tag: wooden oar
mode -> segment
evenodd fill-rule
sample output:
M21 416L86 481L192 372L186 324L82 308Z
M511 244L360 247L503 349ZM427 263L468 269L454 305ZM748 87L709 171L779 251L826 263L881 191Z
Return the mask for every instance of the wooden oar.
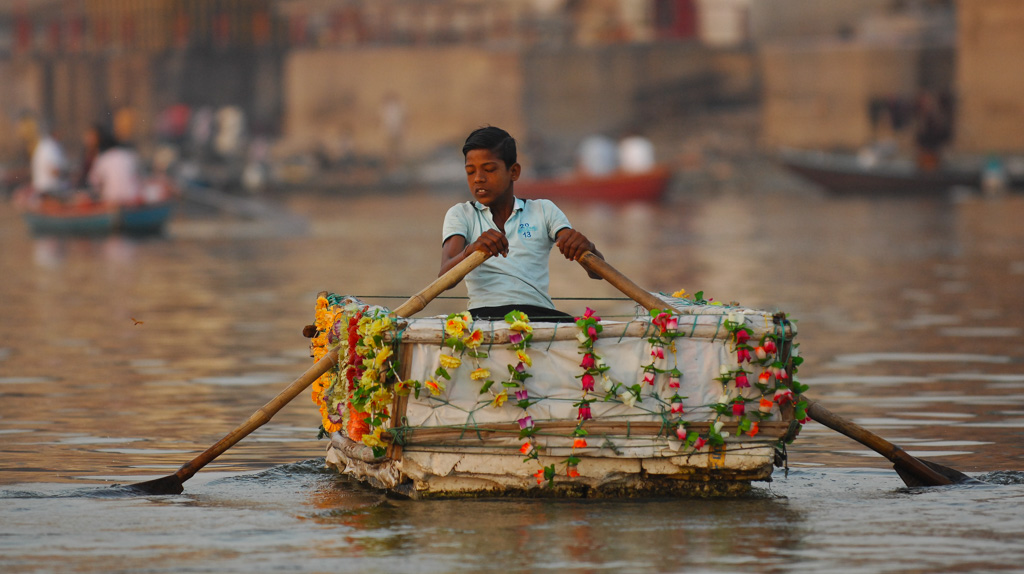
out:
M894 464L894 469L908 486L937 486L977 481L956 470L928 461L916 458L908 454L904 450L854 423L833 413L816 401L809 401L808 414L812 419L857 441L884 456ZM668 304L637 285L605 261L592 253L587 252L577 260L588 271L601 277L648 310L664 307Z
M247 420L201 454L185 464L175 473L161 478L129 485L125 487L145 494L177 494L183 492L183 483L205 466L242 439L267 422L282 408L337 363L338 357L337 350L332 350L287 387L278 395L250 416ZM476 251L404 303L392 312L399 317L408 317L420 311L434 298L460 281L471 271L488 258L487 254Z

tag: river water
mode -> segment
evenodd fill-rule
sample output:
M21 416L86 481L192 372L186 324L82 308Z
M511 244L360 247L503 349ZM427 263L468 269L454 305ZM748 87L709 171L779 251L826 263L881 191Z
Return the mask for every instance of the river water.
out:
M279 216L255 222L181 212L162 238L32 239L9 206L0 211L0 572L450 572L454 571L923 572L1005 572L1024 567L1024 198L836 198L808 191L754 191L673 198L658 206L561 205L618 269L652 291L700 290L719 300L786 312L796 319L805 363L800 375L816 399L911 451L984 480L985 485L907 489L882 457L813 422L789 449L789 467L739 500L519 501L397 501L324 470L316 409L304 395L188 482L182 496L132 496L109 486L167 475L239 424L309 366L307 342L301 335L320 289L361 295L392 306L433 279L439 265L439 223L459 192L277 198ZM590 298L603 314L629 313L632 307L602 282L590 281L575 264L552 258L552 295ZM425 312L439 314L464 308L464 299L438 299ZM565 311L580 313L583 301L558 300Z

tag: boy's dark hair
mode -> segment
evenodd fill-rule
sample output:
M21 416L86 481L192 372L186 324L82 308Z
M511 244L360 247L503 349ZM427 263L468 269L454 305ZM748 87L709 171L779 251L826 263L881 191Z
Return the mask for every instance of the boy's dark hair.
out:
M515 139L505 130L491 126L486 126L475 130L468 136L462 150L464 157L472 150L483 149L490 151L505 163L507 169L517 162L517 152Z

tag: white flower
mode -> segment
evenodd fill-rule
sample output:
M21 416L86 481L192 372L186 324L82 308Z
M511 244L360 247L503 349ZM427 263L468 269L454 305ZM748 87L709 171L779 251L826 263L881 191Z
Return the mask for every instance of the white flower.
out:
M730 375L731 371L731 369L727 366L723 364L723 365L720 366L720 375L724 377Z
M724 426L724 422L720 421L716 421L713 425L714 430L716 434L721 434L721 430Z
M582 344L584 344L588 342L590 338L589 337L585 332L581 330L581 331L578 332L577 337L578 341Z
M622 403L630 407L634 407L636 400L636 396L632 392L626 391L628 392L620 393L619 397Z
M614 382L607 376L602 376L602 387L606 393L611 391L614 386Z

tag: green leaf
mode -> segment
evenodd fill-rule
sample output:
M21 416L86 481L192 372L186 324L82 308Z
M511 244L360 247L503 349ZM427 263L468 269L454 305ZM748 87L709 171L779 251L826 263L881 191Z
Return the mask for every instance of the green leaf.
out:
M487 380L482 386L481 389L480 394L483 394L487 392L491 387L494 383L495 381L491 380Z

